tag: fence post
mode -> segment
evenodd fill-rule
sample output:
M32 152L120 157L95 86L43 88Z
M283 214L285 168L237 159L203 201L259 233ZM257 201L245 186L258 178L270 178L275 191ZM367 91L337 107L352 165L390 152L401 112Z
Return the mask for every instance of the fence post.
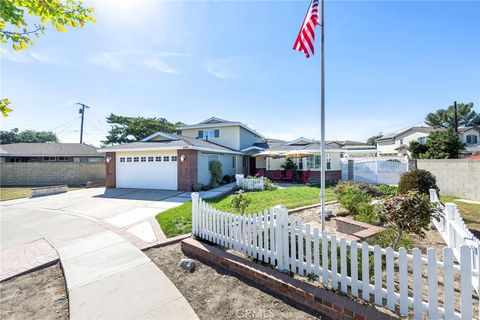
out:
M286 270L285 264L284 241L284 233L283 229L287 227L284 224L284 215L285 213L282 206L278 205L274 207L275 217L275 226L274 224L275 231L275 244L277 256L277 270L282 271Z
M435 202L433 203L439 202L438 195L437 197L436 189L429 189L430 198L430 202Z
M191 194L192 204L192 235L197 235L198 225L198 206L199 194L196 192L195 192Z
M453 222L455 218L455 215L456 205L452 203L447 203L445 204L446 212L446 227L447 244L449 247L453 247L455 242L455 238L454 229L452 225Z
M348 180L350 181L354 181L354 160L350 160L350 158L347 163Z

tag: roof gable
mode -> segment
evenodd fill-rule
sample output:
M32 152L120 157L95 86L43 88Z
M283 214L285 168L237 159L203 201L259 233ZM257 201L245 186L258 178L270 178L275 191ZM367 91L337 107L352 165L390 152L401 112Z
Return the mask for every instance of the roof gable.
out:
M178 136L171 134L163 132L157 132L153 134L140 140L141 142L154 141L167 141L178 140L179 138Z
M290 141L284 144L285 145L305 145L310 144L314 142L313 140L302 137L299 138L292 141Z
M220 123L224 123L231 122L229 121L215 117L211 117L211 118L205 120L199 123L200 124L211 124Z

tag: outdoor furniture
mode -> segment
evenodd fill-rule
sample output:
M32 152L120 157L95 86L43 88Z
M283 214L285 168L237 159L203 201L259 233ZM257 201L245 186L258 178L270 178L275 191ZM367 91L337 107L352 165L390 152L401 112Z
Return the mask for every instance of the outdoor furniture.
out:
M284 179L285 180L289 181L290 182L294 181L293 180L293 170L289 169L288 169L285 174Z
M265 170L263 169L259 169L257 175L259 177L264 177L265 175Z
M311 175L311 171L309 170L308 170L304 172L302 177L301 178L301 182L305 184L307 184L309 181L309 179Z
M282 180L282 174L280 170L276 170L273 172L272 179L273 180Z

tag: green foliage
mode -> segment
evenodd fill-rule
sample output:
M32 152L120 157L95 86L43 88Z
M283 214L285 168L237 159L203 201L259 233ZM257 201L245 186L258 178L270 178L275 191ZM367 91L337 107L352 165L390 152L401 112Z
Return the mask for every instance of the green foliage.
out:
M211 176L211 181L210 186L213 188L218 187L222 180L222 166L221 162L217 160L214 160L209 162L209 169Z
M352 186L344 186L341 193L336 194L339 202L341 206L347 210L350 214L355 215L359 215L361 206L363 211L367 212L369 209L363 208L366 206L370 206L371 197L367 194L363 192L358 187Z
M136 117L120 116L112 113L106 119L107 123L111 126L105 141L103 141L104 145L127 143L140 140L159 131L167 133L176 133L176 127L183 125L181 122L173 123L170 122L164 118L158 118L154 117L152 118Z
M438 195L440 192L440 190L436 184L436 180L435 176L426 170L419 169L415 169L406 172L401 175L398 187L398 193L402 194L406 194L410 191L415 190L425 195L429 195L429 189L436 189Z
M195 183L197 184L193 184L192 187L192 191L194 192L198 192L202 190L203 186L203 184L199 183Z
M384 184L377 186L378 193L379 192L383 198L385 196L390 196L396 194L398 190L399 189L395 186L388 185Z
M357 211L358 213L355 219L359 221L371 224L377 223L378 221L377 209L375 205L372 205L369 203L362 202L364 203L359 203L357 206Z
M20 143L24 142L25 143L38 143L55 142L59 142L58 138L55 133L48 131L44 131L26 130L19 132L17 128L6 131L0 131L0 144Z
M389 197L382 204L378 213L381 222L387 227L395 231L396 235L392 244L392 248L396 249L404 233L413 233L420 236L425 236L425 231L429 226L432 217L436 217L438 212L437 205L430 203L428 196L417 191L409 191L405 194L402 194Z
M92 15L94 10L83 6L81 1L71 0L52 0L48 1L42 0L2 0L0 8L0 42L3 43L11 42L14 50L24 50L33 44L33 36L39 37L46 29L49 22L58 32L66 32L66 27L82 27L88 22L96 22ZM27 14L32 16L28 18Z
M1 112L3 117L7 117L8 115L12 110L7 106L11 103L10 102L8 98L5 98L0 100L0 110Z
M350 181L342 181L338 183L334 189L334 193L338 195L342 194L343 193L345 188L352 188L359 189L361 192L370 197L377 197L381 195L381 194L377 187L374 185L366 183L357 183Z
M425 123L430 126L437 128L447 128L454 129L454 106L450 105L447 109L439 109L436 111L427 115L425 119ZM480 125L480 115L473 110L474 106L473 102L468 103L457 103L457 112L458 126L463 126Z
M383 248L391 247L397 238L397 234L394 229L387 229L381 232L367 240L369 244L373 246L378 245ZM411 238L409 234L404 233L398 241L397 246L398 248L403 247L409 251L415 246L415 241Z
M310 273L305 277L307 277L307 281L311 282L315 282L319 280L319 277L314 273Z
M285 162L281 165L281 168L285 170L288 170L291 169L295 175L297 173L298 167L296 163L291 159L293 158L286 158Z
M380 133L379 135L373 136L369 138L368 137L367 144L371 145L375 145L376 147L377 143L377 140L383 136Z
M231 202L232 207L242 214L245 214L246 209L247 209L251 202L251 201L243 191L244 190L240 190L239 192L232 197Z
M426 158L431 159L453 159L458 158L459 153L464 150L465 146L460 140L458 134L451 130L447 130L445 131L433 132L429 134L428 139L426 145L428 149L426 153Z
M263 178L264 182L264 190L269 191L273 191L278 189L278 185L276 184L272 181L266 177Z
M428 151L428 147L426 144L418 142L419 141L411 141L408 147L408 151L410 152L412 158L418 159L421 158L421 155L426 153Z

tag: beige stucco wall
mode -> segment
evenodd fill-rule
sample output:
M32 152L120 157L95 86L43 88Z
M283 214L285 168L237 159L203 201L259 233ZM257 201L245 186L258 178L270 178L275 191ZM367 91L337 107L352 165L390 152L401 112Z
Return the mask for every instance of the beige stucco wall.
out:
M204 184L209 184L211 179L210 172L208 168L209 164L209 156L218 157L218 159L222 164L222 176L227 175L233 175L237 172L236 166L242 168L241 167L242 163L237 160L235 169L233 166L233 162L232 158L236 157L236 155L219 154L200 152L198 154L198 182Z
M401 155L398 150L394 150L401 146L401 141L403 138L403 145L409 145L411 141L415 141L419 138L424 137L428 137L428 133L422 132L409 132L399 136L393 141L381 141L381 140L377 142L377 150L380 155L385 154L390 154Z
M471 129L459 135L461 141L466 144L467 143L466 139L467 135L473 135L477 136L477 143L480 143L480 135L478 131L473 129Z
M27 162L23 163L0 163L0 184L3 186L35 186L61 184L69 184L73 185L80 184L84 184L89 181L93 181L104 180L106 172L105 163L85 163L63 162Z
M442 195L450 195L465 198L471 200L480 201L480 161L476 160L454 159L445 159L437 160L430 159L426 160L417 160L417 168L429 171L437 178L437 184L440 189Z
M240 127L238 126L218 127L212 126L208 129L219 129L219 137L217 138L213 137L209 137L209 141L224 146L237 150L241 149L240 148ZM205 128L203 129L190 129L182 130L182 135L189 137L197 138L199 130L208 130Z

